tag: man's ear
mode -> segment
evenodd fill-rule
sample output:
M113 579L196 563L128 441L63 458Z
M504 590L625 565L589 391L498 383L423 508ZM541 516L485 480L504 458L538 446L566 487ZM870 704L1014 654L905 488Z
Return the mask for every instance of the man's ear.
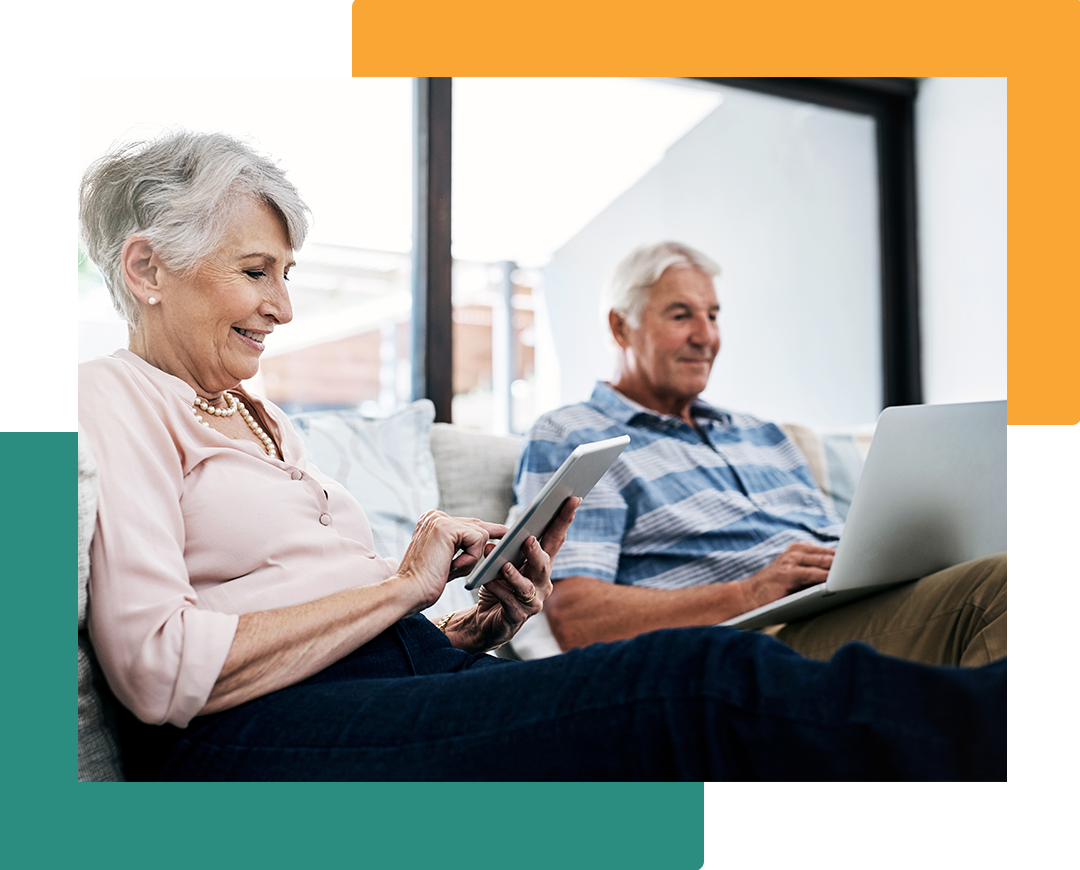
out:
M161 291L161 280L160 261L147 238L132 235L125 243L121 252L121 264L123 276L132 293L144 303L148 303L149 297L154 296L156 301L160 301Z
M625 318L613 310L610 310L608 316L609 327L615 340L621 348L626 348L629 342L628 335L628 326Z

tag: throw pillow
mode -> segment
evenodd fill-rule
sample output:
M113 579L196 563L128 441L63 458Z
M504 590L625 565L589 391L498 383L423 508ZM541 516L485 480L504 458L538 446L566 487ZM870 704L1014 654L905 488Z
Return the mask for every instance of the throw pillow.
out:
M842 519L846 519L851 502L872 438L872 431L858 430L843 432L821 432L808 427L794 424L783 424L782 429L794 441L806 458L811 471L820 487L831 500Z
M372 528L375 550L380 556L401 559L413 534L417 520L425 512L439 506L439 492L430 445L430 433L435 413L431 400L421 399L386 417L378 418L366 417L356 410L340 410L309 412L294 415L291 420L305 442L310 461L347 488L364 509Z

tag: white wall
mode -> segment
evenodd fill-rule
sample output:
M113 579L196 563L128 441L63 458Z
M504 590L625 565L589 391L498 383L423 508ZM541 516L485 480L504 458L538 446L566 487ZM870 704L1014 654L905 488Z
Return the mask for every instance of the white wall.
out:
M750 411L769 418L836 427L872 422L881 408L879 278L876 182L872 122L863 117L724 88L725 102L669 150L664 160L560 249L543 271L545 308L538 333L537 390L539 411L587 397L595 380L611 377L614 360L598 315L601 291L617 259L639 242L676 238L701 248L721 263L720 295L722 348L705 398L719 405ZM916 106L923 375L926 402L971 401L1006 397L1007 142L1006 79L948 79L922 80Z
M718 405L751 412L770 419L793 420L819 426L845 426L874 421L880 409L879 257L873 123L866 117L727 88L723 104L668 150L665 159L558 251L543 272L544 297L551 333L538 341L537 377L539 410L587 398L595 381L613 375L613 358L599 316L601 292L616 262L636 244L673 237L699 248L720 262L721 352L704 398Z
M923 373L925 400L932 403L1006 398L1007 380L1007 83L1005 78L931 78L921 83L916 114Z

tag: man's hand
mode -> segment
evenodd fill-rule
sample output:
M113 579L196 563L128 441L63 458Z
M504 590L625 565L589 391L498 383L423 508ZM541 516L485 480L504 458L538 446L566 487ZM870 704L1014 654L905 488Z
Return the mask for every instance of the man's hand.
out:
M745 599L745 608L740 612L748 612L801 589L824 582L833 561L835 550L807 543L793 543L779 556L762 570L737 584Z
M825 581L835 550L804 543L794 544L761 571L745 580L696 586L679 589L656 589L615 584L586 576L569 577L558 581L546 605L550 629L563 650L598 642L616 640L663 628L716 624L747 612L799 589Z

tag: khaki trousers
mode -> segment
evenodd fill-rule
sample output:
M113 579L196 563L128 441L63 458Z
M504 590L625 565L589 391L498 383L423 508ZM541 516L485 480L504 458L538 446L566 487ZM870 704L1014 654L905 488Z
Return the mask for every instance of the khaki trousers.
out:
M1007 656L1007 557L1005 553L956 565L911 583L898 586L816 616L764 630L807 657L825 660L848 641L861 640L884 654L932 665L978 666Z

